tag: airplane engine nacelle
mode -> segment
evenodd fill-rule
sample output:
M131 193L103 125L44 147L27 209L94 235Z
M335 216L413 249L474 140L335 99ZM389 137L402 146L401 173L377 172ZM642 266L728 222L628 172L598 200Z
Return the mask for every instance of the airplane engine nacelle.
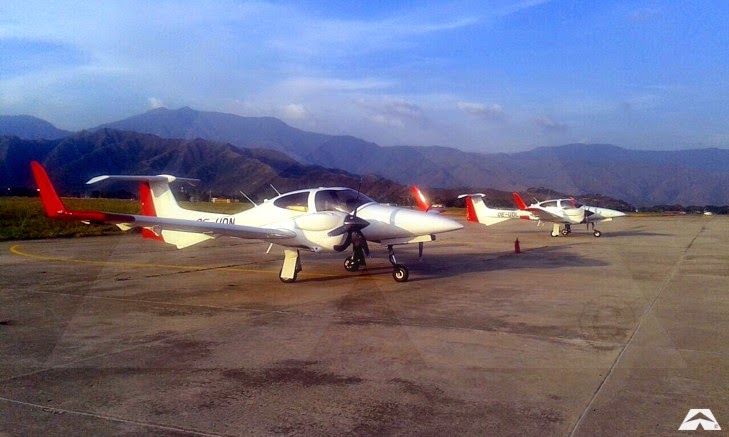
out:
M572 223L583 223L585 216L585 208L568 208L564 210L564 213L567 217Z
M328 233L333 229L342 225L347 215L339 212L320 212L298 216L292 219L297 238L301 244L306 246L317 253L322 250L333 251L334 247L342 243L346 237L346 235L329 236Z
M320 212L318 213L308 214L293 218L295 226L302 231L322 231L326 230L328 231L336 227L341 225L344 219L344 215L340 213L339 214L331 212Z

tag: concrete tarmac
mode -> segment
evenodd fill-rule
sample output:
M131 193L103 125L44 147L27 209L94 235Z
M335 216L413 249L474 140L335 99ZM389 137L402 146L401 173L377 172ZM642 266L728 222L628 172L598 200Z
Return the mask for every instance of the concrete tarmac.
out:
M425 246L424 260L417 261L417 246L397 248L398 261L410 267L410 282L394 283L385 251L373 243L367 271L348 273L341 266L345 254L303 254L299 281L285 285L277 279L283 256L277 246L266 255L267 243L230 239L215 240L182 250L130 234L108 237L0 243L0 435L129 435L576 435L684 435L678 429L690 409L710 409L724 432L729 424L729 217L687 216L619 219L599 226L604 235L598 239L578 225L570 237L549 238L549 228L518 220L487 227L472 223ZM514 238L519 237L522 253L514 254Z

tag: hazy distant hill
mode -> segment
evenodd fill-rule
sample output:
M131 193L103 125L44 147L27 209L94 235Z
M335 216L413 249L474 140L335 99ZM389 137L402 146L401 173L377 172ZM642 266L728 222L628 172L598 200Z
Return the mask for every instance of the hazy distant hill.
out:
M47 121L28 115L0 115L0 136L4 135L15 136L25 139L55 139L65 137L71 132L59 129Z
M165 138L176 138L187 139L202 138L212 141L229 143L242 147L266 148L284 152L302 162L309 163L307 156L322 145L338 137L303 131L292 127L280 120L272 117L243 117L226 113L198 111L185 107L175 110L160 108L116 122L104 124L91 130L107 128L153 134Z
M38 160L46 166L59 191L68 194L80 194L94 190L112 189L104 186L86 186L85 182L92 177L102 174L170 174L201 179L197 192L233 195L242 190L250 196L262 198L275 196L271 184L281 191L320 186L345 186L357 188L361 177L339 170L301 164L279 152L267 149L244 149L227 144L212 142L200 139L191 140L165 139L153 135L103 129L95 132L84 131L59 140L24 140L14 137L0 137L0 186L33 186L29 165L30 160ZM362 178L362 190L382 201L400 201L409 197L408 188L378 176L371 175ZM131 186L133 192L137 187Z
M529 187L547 187L560 192L575 194L597 193L624 200L640 206L658 204L729 205L729 149L702 149L670 152L629 150L611 145L583 144L539 148L528 152L483 154L465 152L454 148L431 146L407 146L385 147L350 136L334 136L298 130L273 117L243 117L225 113L197 111L189 108L174 110L160 108L113 123L108 123L94 130L110 127L152 134L167 138L195 139L200 138L247 148L263 148L281 151L303 163L341 169L354 174L376 174L402 184L415 184L446 189L459 187L492 188L499 190L524 190Z
M444 188L467 187L490 187L501 190L523 190L529 187L543 186L567 193L600 193L641 205L661 203L702 204L729 204L729 150L705 149L673 152L633 151L610 145L588 145L582 144L540 148L528 152L509 154L484 154L464 152L455 148L410 146L385 147L350 136L333 136L302 131L271 117L255 118L182 108L178 110L158 109L114 123L103 125L157 134L164 137L203 138L231 143L241 147L265 147L282 151L305 162L356 173L375 173L403 184L415 183L427 186Z

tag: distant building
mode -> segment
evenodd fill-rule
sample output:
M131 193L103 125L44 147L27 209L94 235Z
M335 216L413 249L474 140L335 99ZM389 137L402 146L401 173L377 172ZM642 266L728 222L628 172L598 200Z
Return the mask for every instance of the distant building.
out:
M212 197L211 199L212 204L213 203L237 203L240 201L237 199L224 198Z

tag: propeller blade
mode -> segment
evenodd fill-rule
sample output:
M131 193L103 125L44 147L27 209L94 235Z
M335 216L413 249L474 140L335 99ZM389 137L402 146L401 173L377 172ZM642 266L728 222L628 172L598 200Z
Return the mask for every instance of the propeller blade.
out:
M331 237L341 235L345 233L349 233L360 230L366 227L371 223L354 215L348 215L345 219L342 225L330 231L326 234Z
M352 233L348 233L346 238L344 242L341 244L333 246L333 249L337 252L341 252L345 250L351 243L352 237Z

